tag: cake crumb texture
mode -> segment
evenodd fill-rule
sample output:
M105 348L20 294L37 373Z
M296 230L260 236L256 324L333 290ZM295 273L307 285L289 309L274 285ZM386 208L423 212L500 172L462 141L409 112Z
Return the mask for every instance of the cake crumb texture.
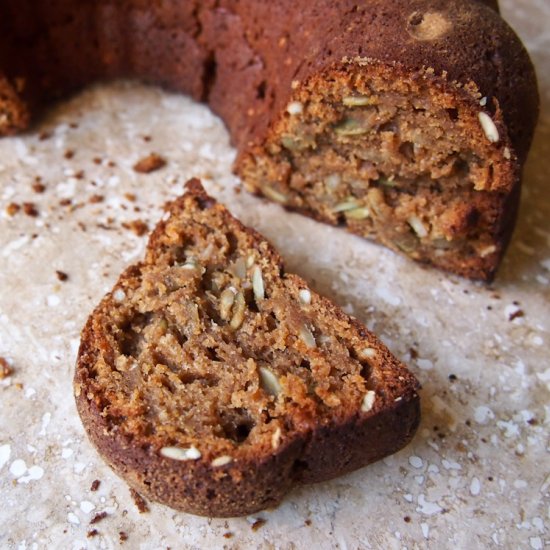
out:
M367 329L308 288L304 280L285 272L281 258L263 237L240 224L224 207L207 195L198 180L189 181L186 194L167 206L168 220L160 222L151 235L144 262L129 267L89 319L83 331L75 378L77 405L88 434L106 460L130 483L134 491L179 509L209 516L243 516L277 504L294 483L324 481L365 465L400 449L411 439L419 422L418 382Z

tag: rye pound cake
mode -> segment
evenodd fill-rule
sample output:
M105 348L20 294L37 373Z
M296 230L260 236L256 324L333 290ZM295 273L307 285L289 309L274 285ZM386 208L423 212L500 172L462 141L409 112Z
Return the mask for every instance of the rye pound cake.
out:
M0 23L0 135L26 129L32 113L45 104L100 78L129 77L160 84L208 103L225 121L238 152L235 169L247 188L287 207L383 244L411 258L473 279L490 280L494 275L512 233L519 201L521 176L537 119L538 97L534 69L521 42L499 14L494 0L271 0L163 0L152 2L141 0L2 0Z
M187 183L187 193L169 205L167 218L152 232L144 261L126 269L114 287L90 316L83 331L74 382L77 407L86 431L101 455L128 484L144 496L182 511L208 516L239 516L277 505L294 484L320 482L362 467L402 448L414 435L420 416L417 380L367 328L309 288L302 278L285 272L280 256L262 236L243 225L205 192L197 179Z

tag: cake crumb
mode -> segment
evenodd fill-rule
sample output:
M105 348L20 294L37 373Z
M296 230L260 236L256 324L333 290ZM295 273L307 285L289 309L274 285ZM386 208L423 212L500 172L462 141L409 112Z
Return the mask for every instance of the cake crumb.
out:
M233 537L235 535L232 532L228 531L227 533L226 531L223 535L224 538L229 539Z
M107 517L108 513L104 511L95 515L90 522L90 525L96 524L98 523Z
M10 376L13 372L13 370L10 366L5 358L1 357L0 358L0 380L4 379Z
M43 131L39 134L38 138L40 141L44 141L50 138L52 134L50 131Z
M120 531L119 534L119 540L121 543L127 540L128 540L128 535L126 532L122 531Z
M509 321L513 321L514 319L524 317L524 311L520 309L517 309L515 310L509 314L508 319Z
M12 202L7 205L5 210L8 215L13 217L14 215L18 213L21 208L19 204Z
M263 527L267 522L268 521L262 518L258 518L252 523L251 528L254 531L256 531Z
M149 228L147 223L140 219L129 222L122 223L123 227L131 231L138 236L142 236L148 232Z
M131 193L127 192L129 193L124 193L124 197L129 201L131 202L135 202L136 200L136 195L133 193Z
M69 277L68 274L62 271L58 270L56 270L56 275L59 281L63 282L67 281Z
M65 159L71 159L73 158L75 154L74 150L69 149L65 151L64 156Z
M138 510L141 514L149 512L149 508L146 501L145 500L138 492L131 488L130 489L130 494Z
M87 533L87 538L92 538L98 535L99 533L97 529L93 529Z
M39 214L38 210L35 204L31 202L27 202L23 203L23 212L28 216L33 217L37 217Z
M101 482L100 480L96 479L92 482L90 489L90 491L94 492L98 490L100 486Z
M147 174L153 172L162 168L166 165L166 160L162 157L154 152L149 155L141 159L135 164L133 168L135 172Z
M46 187L44 184L37 180L36 182L32 184L32 188L34 192L39 194L44 193L45 189L46 191Z
M94 204L101 203L104 201L104 196L99 194L95 194L91 196L88 201L90 204Z

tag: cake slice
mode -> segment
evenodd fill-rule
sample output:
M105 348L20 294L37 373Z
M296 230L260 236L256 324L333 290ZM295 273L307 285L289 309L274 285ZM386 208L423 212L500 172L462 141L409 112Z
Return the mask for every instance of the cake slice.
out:
M128 268L90 317L83 331L75 377L75 392L78 409L88 435L106 461L136 490L151 499L183 511L206 516L239 516L278 504L294 483L320 482L351 471L399 450L411 440L420 420L418 384L414 377L366 327L314 292L301 277L285 272L280 256L262 236L241 224L221 205L207 195L198 180L189 181L186 194L169 205L168 214L151 235L144 261Z

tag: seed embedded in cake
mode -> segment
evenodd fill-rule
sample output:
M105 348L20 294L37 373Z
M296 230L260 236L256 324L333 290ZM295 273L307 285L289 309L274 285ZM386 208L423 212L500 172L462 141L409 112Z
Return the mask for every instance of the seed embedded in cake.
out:
M347 96L342 99L343 106L351 107L364 106L369 105L371 100L368 96L360 95L355 95L353 96Z
M494 122L490 116L484 112L479 112L478 117L483 130L489 142L493 143L497 143L500 138L498 130Z
M212 460L211 465L213 467L221 467L231 463L233 460L232 456L224 455L216 458Z
M253 290L256 301L265 299L265 292L264 283L260 266L257 265L253 267L252 280Z
M345 212L345 217L350 219L357 220L362 220L368 218L370 214L369 209L365 207L359 207L361 208L356 208L349 210Z
M287 112L291 115L298 115L302 113L303 111L303 105L301 102L297 101L292 101L287 107Z
M341 136L356 136L365 134L370 130L367 126L359 120L351 118L345 118L334 127L334 131Z
M268 393L273 396L277 396L282 391L282 387L277 377L271 370L266 367L260 366L258 370L259 371L260 385L262 389Z
M235 299L235 303L233 309L233 315L230 322L230 326L233 330L237 330L242 324L244 320L244 316L246 307L246 304L244 296L242 292L237 292Z
M182 269L192 270L196 270L200 267L199 263L193 258L188 258L185 263L181 265Z
M511 158L511 153L509 148L507 147L506 146L503 150L503 155L505 159L510 160Z
M229 287L223 291L220 297L220 316L223 320L227 320L229 317L234 303L237 290L233 287Z
M385 202L384 193L381 189L377 188L373 188L368 191L366 196L366 200L370 209L372 216L381 220L387 219L387 206Z
M428 236L428 232L426 228L423 223L418 216L414 215L408 218L407 221L408 223L414 231L420 238L424 238Z
M496 251L496 247L495 245L491 245L484 248L480 251L479 252L479 256L483 258L495 252Z
M160 453L164 457L179 461L196 460L202 457L202 453L194 446L188 448L172 447L165 447L161 448Z
M233 275L239 279L244 279L246 276L246 272L247 266L245 262L244 258L240 257L229 267L229 272Z
M361 407L362 412L369 412L373 407L375 400L376 395L374 391L370 390L365 394Z
M268 198L276 202L283 204L287 203L288 197L281 193L270 186L266 184L261 187L262 193Z
M281 428L277 427L271 438L271 444L273 449L277 449L279 447L281 440L281 433L282 435Z
M369 347L362 349L358 354L360 359L366 360L375 358L377 354L376 349L371 347Z
M309 305L311 302L311 292L307 289L301 289L299 292L299 298L301 303L305 305Z
M332 210L334 213L338 213L345 212L359 208L360 206L357 200L350 196L347 200L337 204Z
M301 340L305 343L308 348L316 348L316 341L314 336L310 329L305 324L300 327L299 334Z
M113 294L113 297L116 302L121 302L125 300L126 296L125 292L122 289L118 288L120 289L116 289Z

